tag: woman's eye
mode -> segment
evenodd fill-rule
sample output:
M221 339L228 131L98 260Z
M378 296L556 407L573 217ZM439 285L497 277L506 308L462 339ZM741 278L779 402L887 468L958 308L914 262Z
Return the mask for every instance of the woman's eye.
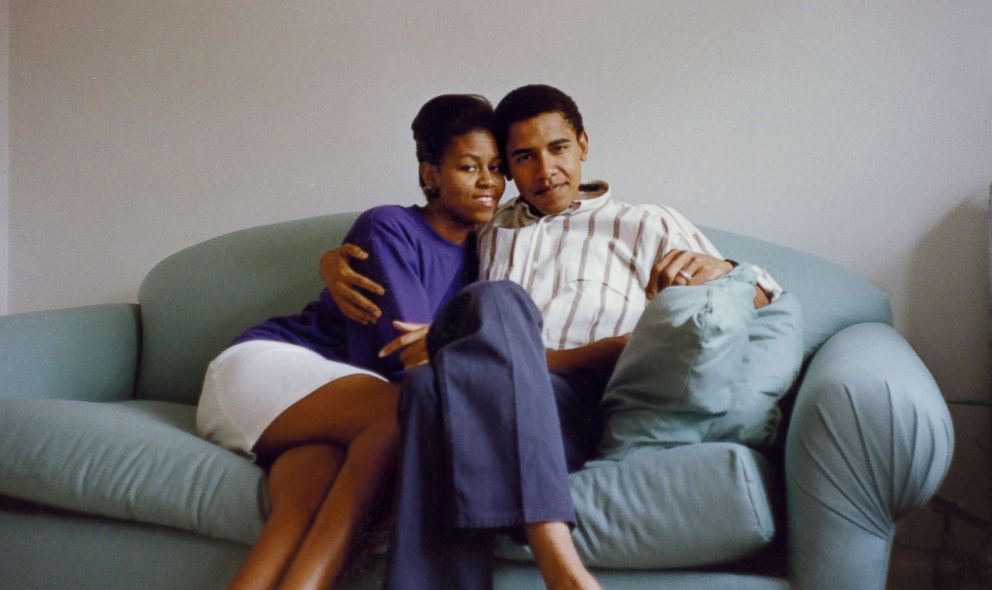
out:
M477 166L473 165L466 165L462 167L462 170L466 172L474 172L478 169Z

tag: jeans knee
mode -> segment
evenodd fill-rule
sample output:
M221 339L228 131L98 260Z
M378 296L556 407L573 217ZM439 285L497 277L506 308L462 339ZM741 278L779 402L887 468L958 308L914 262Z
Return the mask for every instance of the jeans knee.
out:
M501 309L505 309L509 306L525 308L539 313L529 294L518 284L512 281L503 280L499 281L479 281L468 286L463 291L481 306L497 306Z
M481 281L467 286L441 308L435 317L427 336L427 347L431 360L445 346L454 340L482 332L489 326L510 322L541 327L543 323L541 314L534 302L522 287L510 281Z

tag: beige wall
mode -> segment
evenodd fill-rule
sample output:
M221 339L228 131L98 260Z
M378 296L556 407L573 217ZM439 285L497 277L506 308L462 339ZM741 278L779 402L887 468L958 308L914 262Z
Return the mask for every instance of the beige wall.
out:
M736 230L823 256L852 270L891 294L898 326L927 361L949 399L988 393L986 202L992 171L992 2L820 2L577 1L464 3L447 0L402 3L293 1L13 0L11 15L11 75L10 310L19 311L134 299L142 277L158 260L187 245L236 228L333 211L417 200L416 171L408 125L421 102L439 92L476 91L495 99L522 82L547 81L574 94L587 120L593 146L585 176L610 179L620 199L670 203L699 224ZM959 447L970 447L974 433L987 438L988 418L971 420Z
M10 5L9 0L0 0L0 315L6 314L8 309L9 222L9 76L9 25Z

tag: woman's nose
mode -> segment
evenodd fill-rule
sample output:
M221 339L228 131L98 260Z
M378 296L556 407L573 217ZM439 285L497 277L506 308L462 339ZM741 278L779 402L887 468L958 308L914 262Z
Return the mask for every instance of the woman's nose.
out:
M481 173L478 180L478 184L482 186L493 186L496 181L495 177L495 173L487 168L484 168Z

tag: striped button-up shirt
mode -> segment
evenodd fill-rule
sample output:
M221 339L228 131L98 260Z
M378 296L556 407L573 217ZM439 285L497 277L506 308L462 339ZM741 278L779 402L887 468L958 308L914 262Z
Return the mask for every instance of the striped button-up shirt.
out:
M643 204L637 205L614 202L605 181L583 186L582 197L564 212L545 216L535 215L525 201L518 197L505 204L479 233L480 280L511 280L521 285L534 300L544 317L543 340L546 348L558 350L582 346L603 338L630 333L648 304L645 292L653 265L672 249L687 250L722 258L715 246L687 219L669 207ZM755 267L759 276L758 283L774 301L783 290L765 270Z

